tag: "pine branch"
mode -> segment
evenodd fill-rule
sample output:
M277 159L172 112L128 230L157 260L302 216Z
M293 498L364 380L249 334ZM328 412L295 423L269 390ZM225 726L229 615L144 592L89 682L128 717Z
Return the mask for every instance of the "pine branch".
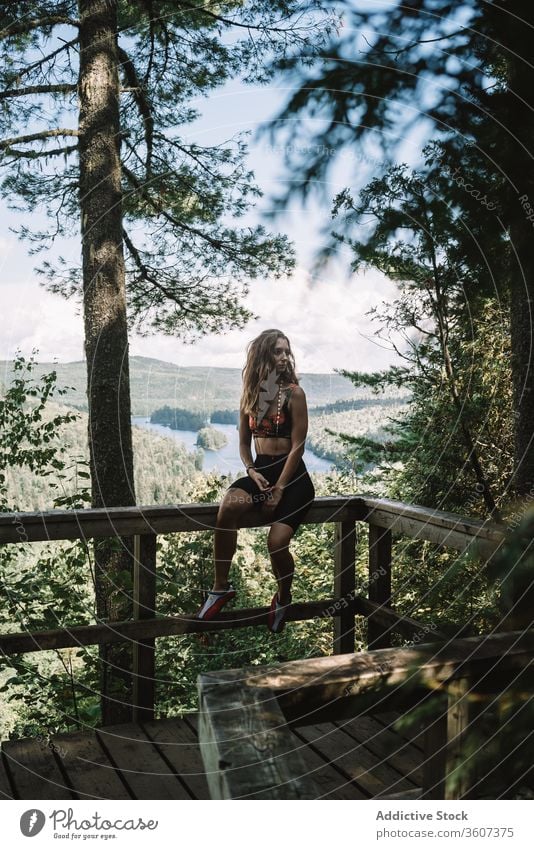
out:
M125 245L130 255L143 278L166 297L176 303L184 313L189 313L194 314L194 311L186 307L177 295L176 291L170 289L161 284L150 268L144 263L139 252L124 229L123 230L123 237Z
M10 147L6 150L4 155L11 157L14 159L22 158L29 159L45 158L65 154L69 154L79 149L77 144L75 145L67 146L53 149L49 149L42 151L37 151L31 150L27 151L15 149Z
M148 204L152 209L164 218L171 224L176 227L199 237L218 250L224 250L228 255L235 254L236 250L232 248L222 240L213 238L206 233L178 219L162 208L151 196L139 179L123 163L122 168L124 174L135 189Z
M14 137L0 140L0 149L7 150L13 145L18 144L23 144L48 138L63 136L70 136L79 137L79 132L77 130L62 128L52 130L48 130L22 136Z
M288 28L280 26L259 25L250 23L242 23L234 19L229 19L223 16L210 11L204 6L199 7L189 6L184 6L183 10L187 12L196 12L205 15L213 20L217 21L233 28L234 27L245 29L248 31L257 31L267 33L277 33L288 34Z
M173 179L175 180L189 192L195 195L205 203L212 203L212 196L208 192L200 190L195 182L189 181L179 172L174 173L167 171L168 165L167 161L156 154L154 158L156 163L160 163L167 170L159 174L160 178L165 178L166 174L172 175ZM137 150L135 145L131 144L126 138L124 143L131 155L144 167L144 162ZM217 175L213 174L215 180Z
M0 31L0 39L5 39L14 35L27 33L37 28L52 26L59 24L69 25L78 28L80 24L79 20L62 15L52 15L46 17L30 19L15 22Z
M9 98L13 98L35 94L67 93L76 91L77 87L75 84L51 84L49 85L44 85L28 86L23 88L13 89L8 89L0 92L0 101Z
M47 62L53 59L65 50L68 50L79 42L79 38L77 37L69 41L64 42L62 46L58 48L48 55L17 71L12 75L11 79L14 81L20 80L23 76L27 75Z
M166 143L170 146L175 148L187 156L193 159L197 164L201 168L213 179L217 179L217 173L211 169L197 156L192 152L191 147L187 148L180 144L176 139L168 138L162 133L157 133L158 140Z
M130 86L135 100L144 123L144 129L145 141L147 149L145 167L148 176L150 172L152 156L153 142L154 120L151 107L149 101L145 95L145 91L138 77L137 72L133 63L129 56L123 48L119 47L118 51L123 70Z
M390 50L381 49L379 52L382 54L391 54L397 57L401 54L410 50L418 45L432 43L449 39L466 33L466 28L462 27L456 31L432 38L416 40L401 48L397 48ZM364 39L371 48L373 47L364 35Z

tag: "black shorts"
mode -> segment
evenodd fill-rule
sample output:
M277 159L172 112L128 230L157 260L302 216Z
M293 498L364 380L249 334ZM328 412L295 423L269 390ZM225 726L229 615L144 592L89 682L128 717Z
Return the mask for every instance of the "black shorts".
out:
M269 523L282 522L292 527L296 531L315 498L315 492L313 484L302 459L301 459L293 476L285 486L281 500L271 517ZM272 485L276 483L281 474L287 458L287 454L282 455L258 455L254 463L255 467ZM255 482L248 475L233 482L230 487L242 489L252 496L255 507L259 512L266 497Z

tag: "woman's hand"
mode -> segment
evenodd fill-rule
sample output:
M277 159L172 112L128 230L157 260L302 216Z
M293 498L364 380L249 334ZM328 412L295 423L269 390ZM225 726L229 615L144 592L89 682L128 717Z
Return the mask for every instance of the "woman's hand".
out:
M250 478L257 484L261 491L266 491L270 489L271 485L269 481L258 471L253 468L251 468L248 473Z
M268 513L274 512L281 500L283 493L283 488L277 485L273 485L271 489L268 499L263 503L263 510Z

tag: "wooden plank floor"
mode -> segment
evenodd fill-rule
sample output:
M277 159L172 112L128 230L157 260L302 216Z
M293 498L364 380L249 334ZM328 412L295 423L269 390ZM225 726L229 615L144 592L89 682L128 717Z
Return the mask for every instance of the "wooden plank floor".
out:
M49 744L32 739L3 742L0 763L0 798L31 799L209 799L208 786L198 744L196 715L192 714L179 719L158 720L140 725L130 724L58 735ZM377 717L361 717L350 721L299 727L292 732L292 741L302 756L306 769L319 788L318 799L362 799L392 795L411 798L419 794L423 756L420 739L412 733L396 731L393 727L395 715L385 714Z

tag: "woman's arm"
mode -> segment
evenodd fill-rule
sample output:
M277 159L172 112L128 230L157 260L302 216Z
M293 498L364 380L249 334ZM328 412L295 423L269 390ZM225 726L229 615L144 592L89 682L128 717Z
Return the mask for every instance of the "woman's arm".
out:
M292 419L291 442L291 447L282 472L277 482L276 487L284 488L296 471L305 449L305 441L308 429L308 416L306 398L304 391L299 385L293 389L289 403Z
M241 410L240 416L239 433L239 448L240 456L245 468L253 463L251 448L251 442L252 436L249 424L249 416ZM252 478L257 484L260 490L266 490L270 488L269 481L259 472L252 468L247 471L248 476Z
M275 509L281 499L284 488L293 476L304 453L305 443L308 427L308 414L305 394L301 387L296 386L290 398L292 420L291 447L281 474L277 482L271 490L273 497L263 505L266 510Z
M240 412L239 431L239 453L245 467L253 462L251 450L251 442L252 436L250 428L248 415L242 411Z

